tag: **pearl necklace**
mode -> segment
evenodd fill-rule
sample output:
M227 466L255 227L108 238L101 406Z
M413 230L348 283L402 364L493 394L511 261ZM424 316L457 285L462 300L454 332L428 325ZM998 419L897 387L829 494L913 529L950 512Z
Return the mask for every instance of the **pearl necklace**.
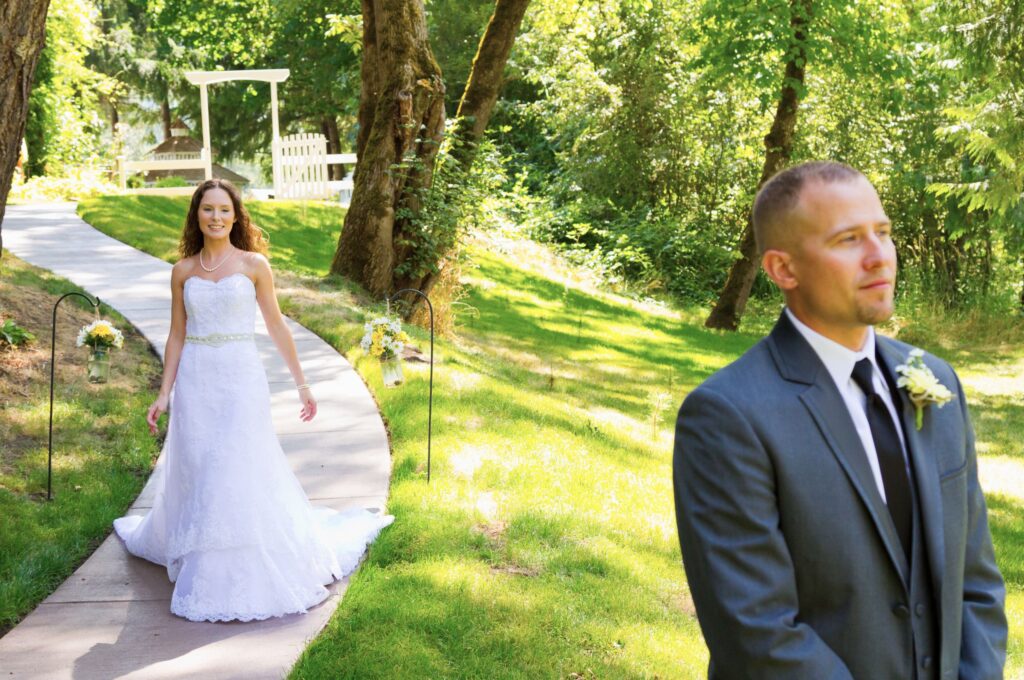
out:
M221 262L212 267L207 267L203 262L203 258L202 254L203 250L202 248L199 253L199 261L201 268L207 272L212 272L216 270L220 267L226 262L235 254L236 250L233 250L221 260Z

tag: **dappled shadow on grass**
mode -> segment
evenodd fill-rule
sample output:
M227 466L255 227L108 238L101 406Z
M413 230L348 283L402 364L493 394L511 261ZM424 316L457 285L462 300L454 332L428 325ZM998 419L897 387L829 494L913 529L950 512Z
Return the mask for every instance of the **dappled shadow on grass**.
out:
M987 494L986 499L989 515L989 521L998 564L1009 589L1018 590L1024 589L1024 504L1008 496L997 494Z
M996 396L979 395L972 400L971 414L975 427L977 442L986 455L995 455L1006 456L1017 459L1024 459L1024 404L1020 403L1021 395Z
M479 310L480 316L463 334L492 349L501 348L546 363L599 368L607 364L625 368L634 367L637 372L624 380L643 385L667 380L668 372L673 372L680 383L696 384L714 370L736 357L756 341L757 337L741 334L723 334L698 328L654 314L649 314L576 291L566 289L561 285L496 261L489 261L479 269L494 286L477 285L471 289L467 301ZM652 377L652 369L661 375Z
M613 424L601 422L596 416L575 414L563 404L559 405L553 398L550 404L535 399L524 402L511 399L499 389L483 387L454 394L435 389L434 399L435 421L433 431L435 439L456 435L463 427L460 421L448 426L443 417L458 410L459 416L472 415L482 418L487 424L487 431L509 437L542 428L559 431L563 444L575 438L581 446L621 463L636 459L648 461L668 460L668 452L659 452L638 445L636 441L621 432ZM421 407L426 399L425 381L407 382L408 389L395 397L388 410L392 431L399 438L415 437L427 428L427 411ZM469 400L476 406L472 413L465 413L465 400ZM438 454L443 456L443 451L435 451L435 466Z
M653 591L646 585L641 564L615 557L592 542L608 534L600 525L570 517L548 514L542 507L511 515L506 532L491 538L474 529L479 518L452 505L426 504L408 484L399 484L390 508L398 520L377 539L358 577L346 594L344 608L303 656L291 675L296 678L428 677L507 678L568 677L573 673L592 673L600 677L683 676L684 670L700 668L705 659L679 654L679 647L699 639L692 614L683 607L664 607L674 596ZM623 631L658 624L669 639L665 647L639 654L623 641ZM426 496L448 492L434 488Z
M652 392L666 392L675 406L681 402L686 393L732 357L728 352L710 348L673 351L672 340L656 341L643 348L636 348L610 334L599 346L600 354L588 356L586 352L566 348L568 334L539 331L525 322L518 325L519 332L510 338L501 331L475 333L472 338L476 346L487 351L478 355L459 357L459 363L478 373L512 385L521 385L524 392L549 393L584 409L596 406L616 410L638 419L646 419L650 413L650 396Z
M12 624L30 611L76 568L111 530L111 521L122 514L141 489L160 445L148 433L143 416L159 382L159 363L146 342L124 319L105 306L101 312L124 332L124 347L113 354L109 383L93 386L85 380L87 353L73 346L77 330L93 319L93 310L74 295L61 305L58 321L58 345L54 401L52 501L46 501L50 338L53 306L59 295L79 287L4 253L0 283L0 297L7 311L38 336L34 345L1 355L0 362L0 629Z

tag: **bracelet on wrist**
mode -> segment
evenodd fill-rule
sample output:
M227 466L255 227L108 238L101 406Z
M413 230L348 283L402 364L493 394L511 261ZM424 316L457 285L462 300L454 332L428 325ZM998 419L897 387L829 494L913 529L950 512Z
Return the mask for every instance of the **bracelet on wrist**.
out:
M305 383L303 384L295 386L297 390L309 389L311 387L309 383Z

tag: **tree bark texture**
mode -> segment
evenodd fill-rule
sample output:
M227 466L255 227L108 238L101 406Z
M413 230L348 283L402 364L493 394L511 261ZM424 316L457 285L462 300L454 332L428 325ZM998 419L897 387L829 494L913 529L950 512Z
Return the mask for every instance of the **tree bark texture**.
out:
M11 187L14 169L17 163L24 133L33 76L45 38L45 21L50 0L5 0L0 6L0 229L4 218L6 203ZM0 252L2 252L2 232L0 232Z
M762 173L757 186L757 190L788 164L791 158L800 94L805 78L807 29L812 9L812 0L792 0L790 5L793 40L788 49L782 91L770 131L764 139L766 153ZM712 329L737 330L759 267L759 260L750 211L741 239L740 248L741 257L734 262L715 306L705 322L705 326Z
M341 153L340 140L340 135L336 117L332 115L323 117L321 124L321 130L327 141L327 154L337 154ZM344 175L344 166L337 164L333 164L329 166L329 178L333 181L339 181L343 179Z
M430 49L422 0L362 0L364 39L357 149L358 159L352 199L332 263L330 272L344 275L362 285L373 295L384 296L393 290L395 268L401 261L402 234L408 223L407 214L415 214L418 207L417 189L430 187L434 164L444 130L444 88L439 67Z
M451 152L451 159L457 163L460 172L468 172L475 158L477 146L484 134L503 85L505 68L530 0L496 0L495 9L481 38L469 78L458 108L456 127L451 133L457 138ZM428 295L440 278L448 253L441 253L437 271L433 271L401 277L395 283L395 289L409 288L418 289ZM410 304L408 316L411 317L422 304L421 298L410 296L408 300Z
M454 133L461 141L453 151L453 155L464 169L469 169L475 154L476 145L483 136L502 87L506 64L530 0L496 0L494 12L480 41L468 81L457 111L457 126Z

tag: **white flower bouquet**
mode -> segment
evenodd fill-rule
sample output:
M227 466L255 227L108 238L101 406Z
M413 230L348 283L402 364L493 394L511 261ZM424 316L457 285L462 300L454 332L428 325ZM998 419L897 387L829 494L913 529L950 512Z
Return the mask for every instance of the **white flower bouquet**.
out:
M400 321L389 317L378 317L364 324L365 333L360 343L363 350L373 357L385 361L398 357L404 348L405 343L409 342L410 338L402 329Z

